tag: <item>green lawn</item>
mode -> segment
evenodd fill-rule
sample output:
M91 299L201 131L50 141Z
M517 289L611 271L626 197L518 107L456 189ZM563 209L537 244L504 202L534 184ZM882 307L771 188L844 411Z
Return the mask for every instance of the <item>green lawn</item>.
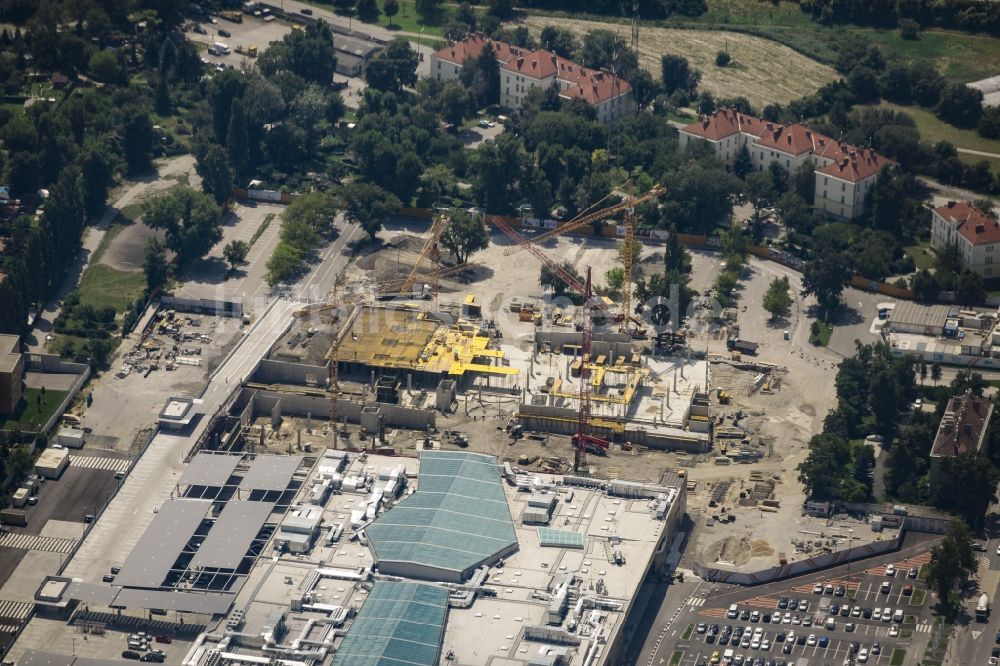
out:
M905 247L905 252L913 259L917 269L929 269L934 268L935 262L933 254L930 253L930 241L921 241L921 242L911 245Z
M926 595L926 591L922 589L915 589L909 603L910 605L919 606L923 605Z
M817 321L818 327L818 332L814 335L810 332L810 343L816 346L827 346L833 331L834 325L821 321Z
M415 0L399 0L399 12L390 20L384 13L379 15L376 24L387 29L405 32L420 33L423 29L423 35L430 37L441 37L441 26L437 24L425 24L421 22L419 14L415 11ZM379 3L380 9L384 9L384 0ZM442 11L442 22L446 21L445 15Z
M0 417L0 429L9 431L18 430L25 432L38 432L66 396L66 391L46 390L43 397L41 390L28 388L24 391L18 414L7 417Z
M883 102L878 107L901 112L908 114L915 120L923 142L934 143L942 140L947 141L958 147L1000 154L1000 140L986 139L980 136L973 130L965 130L957 128L942 121L935 116L932 111L917 106L904 106ZM980 156L970 156L973 162L984 159Z
M982 161L986 161L989 165L992 171L996 174L1000 174L1000 158L995 158L965 153L958 153L958 156L961 161L969 165L974 165Z
M694 629L694 624L690 624L686 629L682 635L682 640L688 640L690 637Z
M81 303L99 307L111 306L121 313L141 295L146 286L145 276L143 272L126 272L117 270L103 264L95 264L88 267L81 278L78 288Z
M906 655L905 649L901 648L894 648L891 657L890 662L890 666L902 666Z
M679 650L675 650L672 654L669 664L669 666L676 666L681 663L684 655L684 651Z

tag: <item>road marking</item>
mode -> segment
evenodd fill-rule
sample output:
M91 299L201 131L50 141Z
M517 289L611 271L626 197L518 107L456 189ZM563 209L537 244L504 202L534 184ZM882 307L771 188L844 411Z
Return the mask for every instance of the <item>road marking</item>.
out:
M0 547L4 547L25 550L33 550L68 554L72 552L77 540L9 532L0 535Z
M0 619L7 620L20 621L27 618L33 606L31 602L22 602L6 600L0 600Z
M705 598L690 598L687 603L693 607L698 607L703 606L706 600Z
M973 640L976 640L981 636L983 632L974 630L973 630L969 633L971 633Z
M69 458L71 465L84 468L112 471L119 473L124 473L128 470L131 461L129 459L98 456L80 455L70 454Z

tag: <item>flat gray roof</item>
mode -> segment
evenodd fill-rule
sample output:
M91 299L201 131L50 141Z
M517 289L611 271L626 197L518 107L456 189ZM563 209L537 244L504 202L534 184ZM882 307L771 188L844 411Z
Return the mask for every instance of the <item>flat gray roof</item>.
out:
M274 507L273 503L234 500L227 503L194 556L189 566L234 570L238 568Z
M247 473L240 483L240 487L246 489L283 491L288 488L293 475L303 460L303 456L259 455L252 463Z
M98 606L110 606L120 588L108 584L88 583L80 581L72 581L67 587L62 596L62 600L67 600L72 599Z
M167 502L162 506L135 546L116 577L115 583L124 586L155 588L163 583L183 549L208 513L212 504L209 500L175 499Z
M179 481L179 485L216 486L224 486L241 460L242 455L212 454L200 452L190 462Z
M121 590L114 601L114 605L127 608L157 609L217 615L227 613L235 599L235 595L218 593L202 593L175 591L146 590L127 588Z
M76 657L72 655L66 655L30 649L25 651L21 658L18 662L19 666L121 666L125 664L133 664L136 662L116 659L107 659Z
M903 325L943 327L947 318L954 316L954 307L946 305L924 305L905 301L901 301L895 305L889 317L890 326L894 323Z

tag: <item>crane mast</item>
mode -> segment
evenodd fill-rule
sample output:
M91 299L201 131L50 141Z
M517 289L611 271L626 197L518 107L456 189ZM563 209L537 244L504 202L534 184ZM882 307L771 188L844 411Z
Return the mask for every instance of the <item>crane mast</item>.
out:
M591 312L592 296L591 270L589 266L586 270L582 324L579 402L576 439L575 444L574 470L579 472L586 467L586 449L589 438L590 402L590 366L592 327Z

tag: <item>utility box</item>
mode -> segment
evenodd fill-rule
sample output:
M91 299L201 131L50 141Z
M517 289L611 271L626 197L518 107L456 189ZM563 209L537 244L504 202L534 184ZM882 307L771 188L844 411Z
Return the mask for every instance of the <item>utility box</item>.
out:
M0 512L0 524L18 526L27 526L27 511L20 509L5 509Z
M84 445L84 430L76 428L62 428L57 435L57 443L68 448L81 449Z
M12 501L13 505L18 508L23 507L27 504L30 494L29 489L21 487L13 494Z

